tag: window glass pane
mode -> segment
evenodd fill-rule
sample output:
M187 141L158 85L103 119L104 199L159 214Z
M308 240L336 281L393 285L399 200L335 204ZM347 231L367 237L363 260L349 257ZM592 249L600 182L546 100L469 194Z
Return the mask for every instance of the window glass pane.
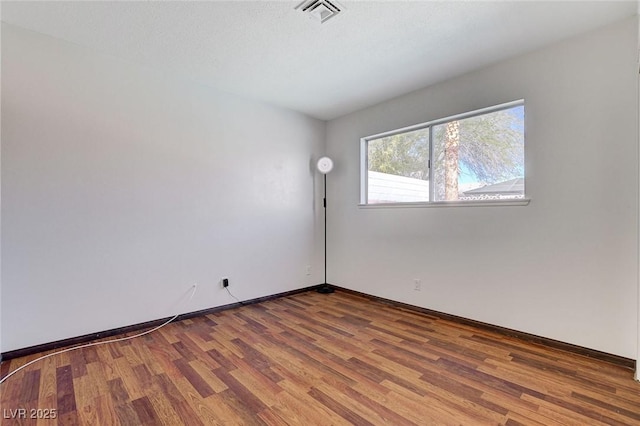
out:
M433 159L434 201L506 199L524 198L524 107L523 105L459 120L450 121L433 127Z
M367 148L368 175L367 198L369 204L399 202L422 202L429 201L428 163L429 157L429 132L427 128L380 138L368 141Z

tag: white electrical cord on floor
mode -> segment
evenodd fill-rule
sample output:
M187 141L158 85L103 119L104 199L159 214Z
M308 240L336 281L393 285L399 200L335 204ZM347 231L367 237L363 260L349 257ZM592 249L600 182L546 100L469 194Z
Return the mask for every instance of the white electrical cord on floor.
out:
M69 348L46 355L40 357L27 363L6 375L4 378L0 379L0 384L1 384L14 374L31 365L39 361L47 358L56 355L72 351L78 349L110 343L112 343L129 340L149 334L163 327L176 319L181 314L177 314L162 324L156 327L144 332L131 336L119 338L116 339L86 344ZM191 294L186 303L188 304L192 299L195 294L197 288L197 284L193 284Z

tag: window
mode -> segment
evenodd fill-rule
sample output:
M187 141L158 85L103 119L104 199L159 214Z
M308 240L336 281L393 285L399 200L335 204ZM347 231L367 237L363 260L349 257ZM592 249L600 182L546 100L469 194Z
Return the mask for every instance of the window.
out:
M524 199L524 101L519 101L423 124L362 139L362 204L381 204L451 202L474 202L492 200L511 200Z

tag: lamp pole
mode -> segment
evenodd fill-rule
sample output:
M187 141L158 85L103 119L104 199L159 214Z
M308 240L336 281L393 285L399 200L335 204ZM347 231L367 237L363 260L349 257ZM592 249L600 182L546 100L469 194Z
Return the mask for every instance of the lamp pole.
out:
M323 184L323 198L324 220L324 282L322 286L317 289L318 292L324 294L329 294L334 292L334 290L327 282L327 174L333 169L333 163L331 159L327 157L322 157L317 164L318 171L324 175Z

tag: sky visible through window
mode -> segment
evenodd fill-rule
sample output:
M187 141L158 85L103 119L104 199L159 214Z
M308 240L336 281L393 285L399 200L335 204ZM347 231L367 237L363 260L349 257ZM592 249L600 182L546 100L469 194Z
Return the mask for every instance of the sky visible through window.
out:
M522 133L524 133L524 107L525 106L521 105L516 107L510 108L507 112L515 117L512 129ZM481 181L464 163L460 163L460 167L459 184L463 184L466 186ZM524 177L524 165L522 165L521 171L521 175L517 177Z

